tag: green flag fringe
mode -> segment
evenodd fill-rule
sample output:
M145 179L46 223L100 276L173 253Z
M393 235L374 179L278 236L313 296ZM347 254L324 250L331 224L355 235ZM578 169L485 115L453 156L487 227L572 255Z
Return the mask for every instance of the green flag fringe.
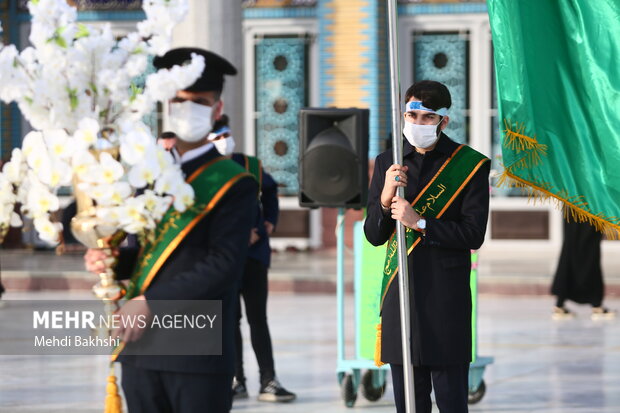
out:
M601 213L596 214L590 211L589 207L583 196L574 196L570 197L566 191L561 191L557 194L550 191L550 185L543 183L535 183L527 181L513 174L507 167L498 179L497 187L515 187L520 188L527 192L530 201L537 202L541 202L553 200L558 207L564 206L563 211L564 219L579 222L587 222L605 235L607 239L620 239L620 218L616 217L609 217Z
M563 213L565 219L577 222L587 222L601 232L609 239L620 239L620 218L592 212L584 196L570 196L567 190L554 191L553 185L545 182L531 182L525 180L514 173L514 169L527 169L540 163L543 156L547 155L547 145L538 142L535 135L531 137L524 134L525 124L516 122L514 126L510 120L504 118L504 140L502 145L517 153L526 152L524 156L518 161L509 166L504 166L504 170L498 179L497 187L515 187L520 188L528 194L529 199L535 203L554 199L558 207L564 206Z

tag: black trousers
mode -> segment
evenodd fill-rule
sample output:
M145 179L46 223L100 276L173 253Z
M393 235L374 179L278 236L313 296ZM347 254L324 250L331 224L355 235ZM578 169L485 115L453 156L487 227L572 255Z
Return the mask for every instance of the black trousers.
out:
M431 389L434 389L436 402L441 413L468 413L468 382L469 364L441 366L426 366L414 367L414 381L416 413L432 413ZM395 402L397 409L397 413L405 413L404 373L402 365L390 364L391 368Z
M123 363L122 368L122 386L129 413L227 413L231 410L232 398L231 383L232 377L228 375L186 373L150 370L140 368Z
M261 385L265 385L269 381L275 377L275 372L272 345L267 319L268 273L267 267L260 261L248 258L245 265L240 294L243 298L247 320L250 328L251 343L258 363ZM235 377L239 381L245 381L243 362L243 346L240 326L242 315L240 300L238 306L238 321L235 335L236 347Z

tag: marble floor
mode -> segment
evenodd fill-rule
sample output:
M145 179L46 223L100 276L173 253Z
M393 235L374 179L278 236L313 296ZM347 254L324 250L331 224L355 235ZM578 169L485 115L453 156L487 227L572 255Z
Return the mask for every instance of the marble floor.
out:
M495 361L483 374L488 390L480 403L470 406L471 412L620 413L620 320L592 322L587 307L573 306L579 316L575 320L553 321L549 315L552 298L537 296L504 296L482 295L479 302L479 355L494 356ZM248 413L288 412L366 412L381 413L394 411L390 385L384 398L372 404L360 396L354 408L344 407L336 377L336 300L334 295L308 295L272 294L270 298L270 322L274 344L278 377L285 386L298 394L298 400L291 404L279 405L257 402L255 398L258 389L256 364L247 338L245 342L246 365L250 398L236 403L232 411ZM102 412L106 373L106 356L0 356L0 413L78 412L83 413ZM43 292L17 293L6 294L5 299L66 299L69 293ZM620 310L620 299L610 299L606 305ZM70 298L89 298L88 293L71 293ZM353 339L347 342L348 351L353 349ZM353 338L352 324L346 333ZM353 320L353 313L348 311L347 320ZM352 304L352 296L347 296L347 304ZM0 335L0 341L12 338Z

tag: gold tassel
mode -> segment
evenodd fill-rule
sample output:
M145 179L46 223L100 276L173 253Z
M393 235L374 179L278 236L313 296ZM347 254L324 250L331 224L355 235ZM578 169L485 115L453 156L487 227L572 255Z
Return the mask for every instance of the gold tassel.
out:
M382 325L380 322L376 327L377 332L376 334L375 351L374 358L374 362L377 367L380 367L385 364L381 360L381 351L382 329Z
M116 382L117 381L114 370L113 365L111 368L110 374L107 379L106 394L105 402L104 413L122 413L122 401L118 391L118 386Z

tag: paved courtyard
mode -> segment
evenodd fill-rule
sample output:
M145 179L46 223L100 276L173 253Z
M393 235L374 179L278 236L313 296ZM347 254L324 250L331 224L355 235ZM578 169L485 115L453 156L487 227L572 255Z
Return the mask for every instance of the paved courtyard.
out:
M482 401L470 407L472 412L507 412L620 413L620 324L618 320L599 322L590 321L588 308L573 306L578 314L577 319L559 322L550 319L551 298L540 296L500 296L485 294L480 296L479 332L479 355L492 356L496 359L483 375L488 390ZM330 294L291 294L277 293L270 296L270 315L278 375L284 385L298 394L298 400L290 405L275 405L258 402L255 398L258 390L257 368L245 329L246 371L249 377L250 399L235 403L233 411L250 413L275 412L372 412L376 413L393 412L392 390L389 384L386 396L374 404L359 396L354 408L344 407L336 377L336 297ZM0 413L78 412L83 413L102 412L106 375L106 356L1 356L0 361ZM6 299L89 299L88 292L13 292L6 295ZM353 337L352 323L353 315L349 310L347 336ZM609 299L608 306L620 309L620 299ZM352 339L347 342L348 354L352 354L354 344ZM348 308L352 308L352 295L346 297ZM1 311L11 311L10 301ZM0 336L1 341L12 337Z

